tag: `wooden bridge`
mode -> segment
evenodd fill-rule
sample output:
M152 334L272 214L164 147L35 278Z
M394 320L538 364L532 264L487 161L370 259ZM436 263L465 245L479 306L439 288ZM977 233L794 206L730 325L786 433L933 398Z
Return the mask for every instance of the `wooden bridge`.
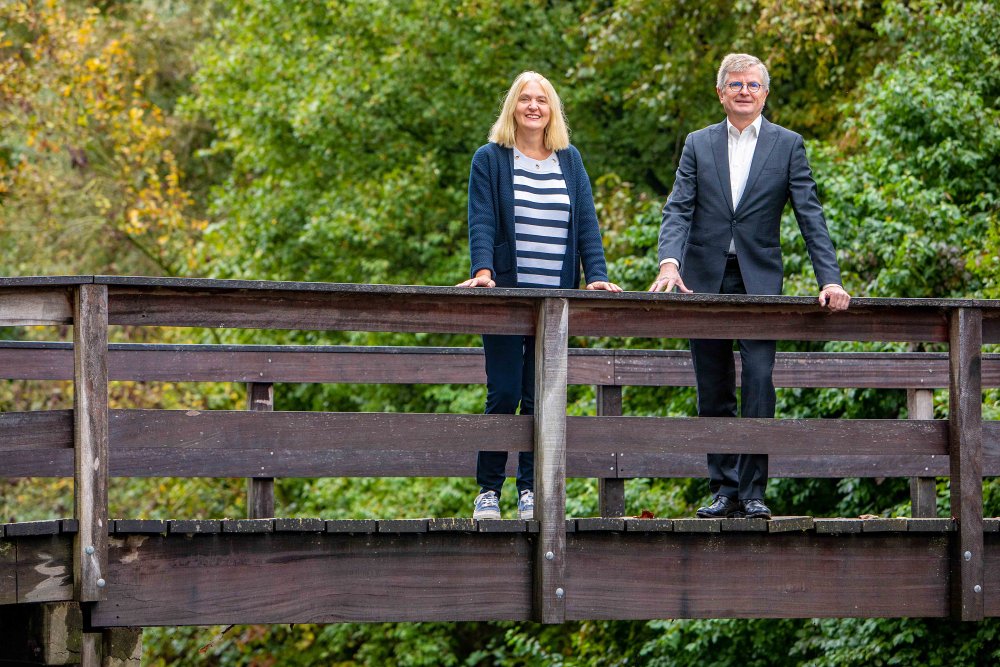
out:
M983 343L1000 343L1000 301L855 299L847 313L830 314L807 298L447 288L81 276L0 279L0 326L73 325L73 343L0 343L0 379L74 380L74 410L0 413L0 477L74 477L74 518L0 526L0 659L66 664L127 664L140 644L141 626L362 621L642 619L712 617L947 617L972 621L1000 614L1000 520L983 517L982 477L1000 475L1000 423L982 421L982 389L1000 386L1000 355L983 355ZM535 334L538 339L535 416L274 412L274 382L411 383L483 383L481 351L461 348L194 346L108 344L109 325L407 332ZM622 416L622 386L690 386L693 380L688 353L569 348L569 336L877 341L948 344L944 353L779 354L775 375L777 386L902 388L909 391L909 420L663 418ZM772 477L911 477L914 517L878 519L778 517L773 520L632 519L625 516L624 479L639 477L702 477L707 452L770 453ZM273 483L275 477L362 476L473 476L476 450L536 451L536 521L475 522L465 518L332 520L275 518ZM248 477L248 519L146 521L107 515L110 477ZM126 410L108 408L108 382L120 380L248 382L247 411ZM599 478L601 517L566 519L566 476ZM597 417L566 417L566 388L571 383L597 386ZM936 517L934 480L950 476L952 517ZM949 419L933 420L931 390L948 388Z

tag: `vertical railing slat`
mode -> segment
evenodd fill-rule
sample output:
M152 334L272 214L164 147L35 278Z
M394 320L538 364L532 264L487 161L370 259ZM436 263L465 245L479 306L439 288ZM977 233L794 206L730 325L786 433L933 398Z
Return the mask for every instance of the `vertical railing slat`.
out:
M949 437L951 482L950 491L952 513L959 525L952 563L952 615L966 621L982 620L984 615L983 563L982 424L981 357L982 337L982 313L979 309L959 308L951 312L950 326Z
M274 487L274 479L270 477L247 478L247 515L248 519L271 518L275 516ZM273 411L274 404L273 383L256 383L247 383L247 409L251 411Z
M562 623L565 619L565 597L567 593L564 583L566 535L565 518L566 494L566 418L568 350L568 300L547 298L540 303L537 322L534 434L535 468L535 515L539 523L534 580L535 617L542 623Z
M936 479L932 477L912 477L910 481L912 516L916 518L932 518L937 516ZM908 418L916 420L933 420L933 389L907 389Z
M600 517L620 517L625 515L625 499L624 488L625 480L617 477L617 453L608 462L609 473L614 473L616 477L599 477L599 503ZM598 385L596 389L597 411L597 416L622 416L622 386Z
M108 291L105 285L83 284L78 287L74 311L74 396L75 516L80 525L74 540L73 562L74 566L74 597L81 602L104 600L108 561L108 373L107 369L108 333Z

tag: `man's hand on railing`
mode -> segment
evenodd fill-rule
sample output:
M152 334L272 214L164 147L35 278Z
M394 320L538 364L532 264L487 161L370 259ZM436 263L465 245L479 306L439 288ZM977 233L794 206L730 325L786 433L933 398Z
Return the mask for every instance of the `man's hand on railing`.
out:
M491 288L496 286L495 282L492 278L492 272L488 269L482 269L476 273L475 277L462 282L456 285L458 287L484 287Z
M622 288L615 283L603 281L597 281L587 284L586 290L601 290L613 292L623 292Z
M823 287L818 297L818 303L834 311L847 310L851 297L840 285L830 284Z
M679 292L686 293L692 293L691 289L687 288L682 279L677 265L668 260L660 265L659 274L656 279L649 288L649 292L659 292L661 291L670 292L675 286Z

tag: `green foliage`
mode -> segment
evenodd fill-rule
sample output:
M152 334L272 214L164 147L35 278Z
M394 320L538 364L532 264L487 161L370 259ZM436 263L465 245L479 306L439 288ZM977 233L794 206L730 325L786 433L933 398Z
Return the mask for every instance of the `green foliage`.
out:
M808 148L849 291L856 295L895 297L1000 297L1000 118L1000 23L995 3L809 1L534 1L250 0L0 3L0 246L8 272L168 272L235 278L453 285L467 270L465 195L470 155L483 142L511 78L524 69L538 70L555 82L593 182L613 279L628 289L645 290L653 276L660 211L686 133L722 118L713 89L717 63L729 50L756 53L768 60L772 77L768 116L810 138ZM155 629L145 632L148 665L770 665L991 664L1000 660L997 621L957 626L944 620L712 620L572 623L554 627L524 623L402 624ZM276 492L281 515L334 518L466 516L475 490L469 479L337 479L279 479ZM482 410L483 387L277 386L276 409L473 413ZM243 480L116 480L111 489L112 515L144 518L242 516ZM907 514L909 503L905 480L773 480L767 497L781 512L820 515ZM902 391L780 390L778 414L789 417L899 418L906 413ZM475 337L267 331L226 333L194 331L190 340L266 343L477 345ZM117 383L112 389L113 406L230 408L243 397L230 388ZM640 480L626 483L627 507L666 516L689 516L706 492L704 480ZM4 481L0 516L23 520L69 514L70 482ZM694 391L681 388L625 388L626 414L687 416L694 413ZM814 294L817 286L790 211L783 219L787 294ZM61 408L72 397L65 385L11 384L0 387L0 409ZM571 480L566 487L570 515L597 513L595 481ZM684 340L580 340L576 345L684 348ZM788 350L903 350L903 345L782 344ZM594 414L593 391L572 388L570 414ZM177 333L116 331L120 340L176 340ZM986 513L1000 514L1000 483L985 480ZM983 407L987 418L1000 418L1000 393L991 392ZM948 482L939 481L939 512L948 515ZM52 331L18 331L18 337L51 337ZM945 392L937 392L936 413L946 415Z

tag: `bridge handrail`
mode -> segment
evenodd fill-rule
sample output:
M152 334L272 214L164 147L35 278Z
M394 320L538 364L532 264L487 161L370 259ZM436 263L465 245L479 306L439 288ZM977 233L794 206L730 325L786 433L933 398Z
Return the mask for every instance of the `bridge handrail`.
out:
M103 599L101 573L107 569L107 484L120 452L109 449L118 419L129 423L139 445L153 443L162 433L151 420L178 418L163 411L108 411L107 393L109 377L108 327L116 325L415 332L528 334L537 336L536 412L533 418L468 415L433 416L437 427L458 428L460 442L471 427L508 436L518 429L531 429L532 437L507 449L534 448L536 459L536 515L539 519L536 603L542 621L558 622L565 617L565 602L554 591L561 590L565 547L565 479L576 457L599 462L602 456L659 455L665 452L752 451L801 454L816 449L834 457L885 453L947 457L951 480L951 509L958 522L957 547L966 557L955 561L956 604L961 618L982 618L982 545L982 475L1000 440L996 429L981 422L982 344L1000 342L1000 302L957 299L855 299L849 312L830 314L808 297L624 294L547 290L462 290L457 288L81 276L77 277L0 279L0 325L73 324L74 408L71 414L76 506L80 528L74 543L74 580L80 602ZM628 418L605 416L620 397L602 395L598 418L566 418L570 335L667 338L745 338L949 343L949 420L874 424L867 421ZM232 419L260 425L296 418L302 413L238 414L180 414L192 438L174 444L185 454L230 437ZM250 408L274 406L272 394L251 392ZM330 413L320 413L302 422L296 431L310 431ZM223 420L212 431L217 440L203 438L205 420ZM32 449L23 442L13 443L14 458ZM385 419L406 421L429 416L401 415ZM427 453L433 439L413 444ZM37 415L25 422L34 429Z

